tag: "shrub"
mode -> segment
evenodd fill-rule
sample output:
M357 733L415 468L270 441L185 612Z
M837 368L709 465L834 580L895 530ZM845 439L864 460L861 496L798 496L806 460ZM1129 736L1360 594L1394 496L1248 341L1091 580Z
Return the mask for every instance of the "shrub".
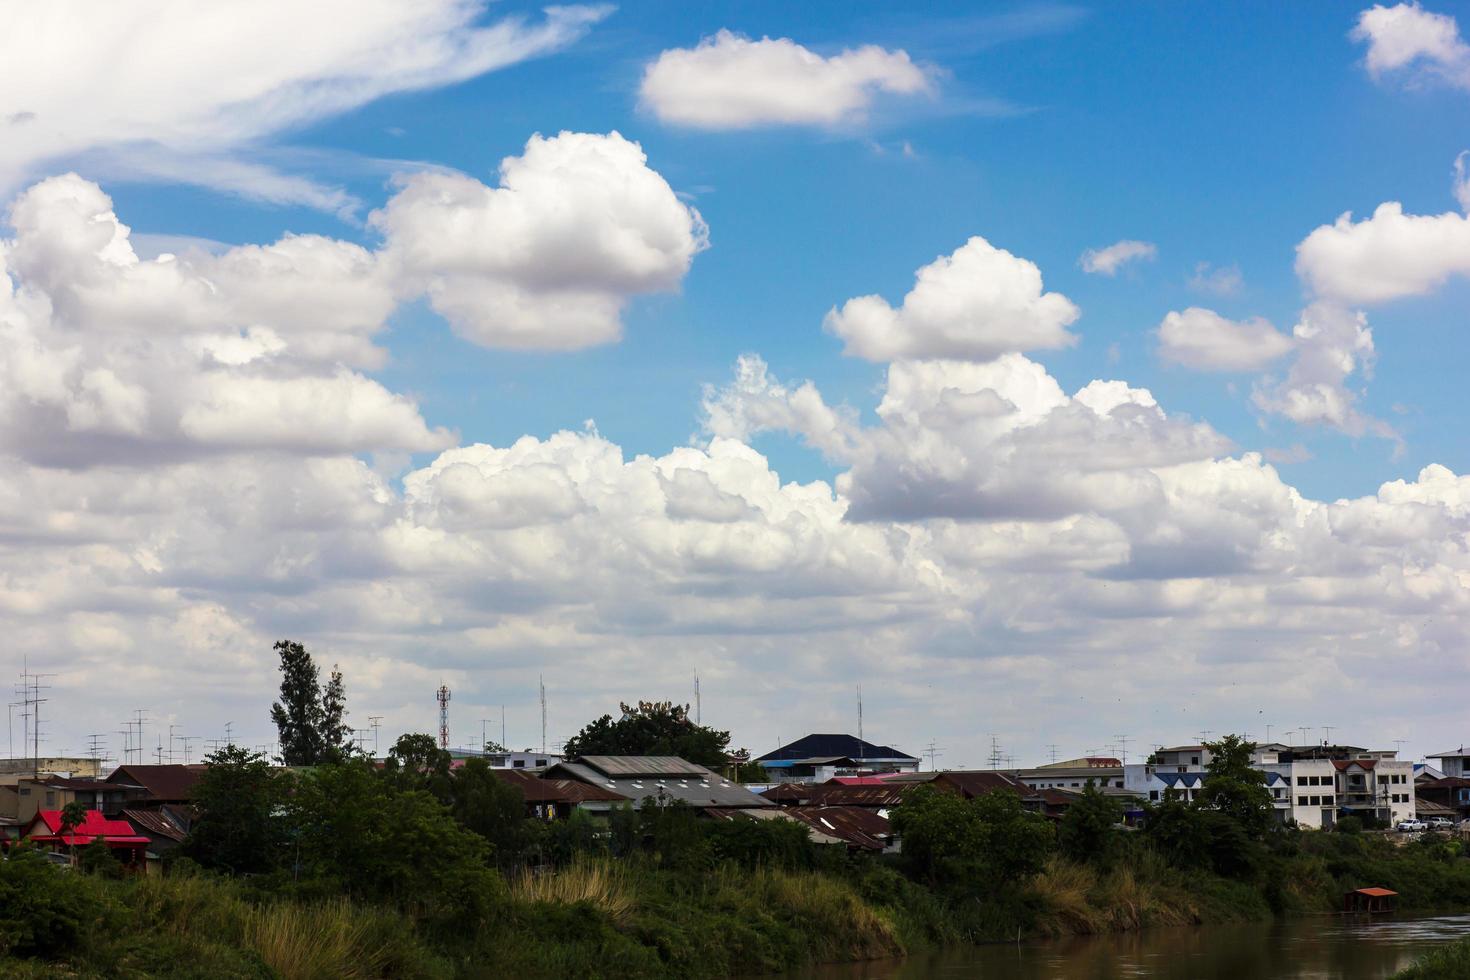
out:
M38 851L23 845L12 849L8 859L0 863L0 954L51 957L67 951L77 943L84 923L94 914L98 895L90 894L85 881L73 873L54 866Z

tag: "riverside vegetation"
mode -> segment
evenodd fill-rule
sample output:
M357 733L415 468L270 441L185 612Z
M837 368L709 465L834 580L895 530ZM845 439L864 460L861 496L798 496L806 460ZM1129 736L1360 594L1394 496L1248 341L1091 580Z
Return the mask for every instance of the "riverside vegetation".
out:
M804 827L788 821L710 821L679 805L618 808L602 827L580 812L552 824L528 818L520 792L476 758L456 770L428 734L402 736L380 768L340 743L342 684L336 672L323 699L313 669L293 645L283 652L282 734L292 733L294 770L232 745L214 754L196 789L197 820L183 849L161 877L128 877L101 844L81 849L76 870L59 869L21 844L0 865L0 973L8 977L327 978L438 978L592 976L701 978L786 970L809 963L884 957L944 945L1332 912L1349 888L1381 884L1399 892L1401 909L1470 909L1470 865L1458 842L1428 836L1404 846L1362 832L1303 832L1273 827L1270 797L1248 764L1251 745L1231 736L1210 745L1214 759L1196 801L1171 798L1150 809L1142 831L1122 831L1116 802L1090 786L1058 825L1024 810L1017 796L1003 791L968 800L920 784L892 814L903 855L856 855L810 842ZM675 750L705 764L725 752L729 734L701 728L669 703L642 703L589 725L575 740L583 752Z

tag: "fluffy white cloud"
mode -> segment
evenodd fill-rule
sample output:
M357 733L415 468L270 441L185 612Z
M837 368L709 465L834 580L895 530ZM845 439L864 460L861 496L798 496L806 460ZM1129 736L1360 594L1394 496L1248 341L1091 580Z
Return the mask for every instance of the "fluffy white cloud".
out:
M70 467L116 460L147 460L255 448L310 454L441 449L454 441L446 431L429 429L412 403L353 369L380 365L383 353L371 342L395 304L371 253L355 245L312 236L290 236L272 245L139 260L106 195L95 185L72 175L38 183L16 200L9 215L16 237L0 243L0 336L8 353L0 362L0 445L25 458Z
M1350 213L1344 213L1332 224L1316 228L1297 247L1296 270L1306 284L1321 298L1347 304L1371 304L1430 292L1455 275L1470 275L1470 216L1449 212L1438 215L1406 215L1398 202L1381 203L1371 217L1354 223Z
M702 40L695 48L666 50L645 69L640 88L641 102L663 122L706 129L737 129L765 125L796 124L833 126L862 119L878 94L910 96L932 92L932 78L903 51L889 51L870 44L825 58L786 38L752 40L724 30Z
M1378 4L1362 12L1351 35L1354 40L1367 43L1366 67L1375 78L1385 74L1404 73L1412 80L1435 79L1462 88L1470 88L1470 47L1461 38L1457 22L1453 16L1426 11L1416 2L1386 7Z
M1251 371L1261 369L1292 350L1292 341L1266 320L1259 317L1244 321L1232 321L1208 309L1190 307L1182 311L1170 311L1157 328L1160 357L1196 370L1217 371Z
M1462 151L1456 158L1454 163L1452 189L1455 199L1463 211L1470 215L1470 175L1467 171L1465 160L1470 156L1470 151Z
M874 361L890 361L902 358L939 358L988 360L1008 352L1062 348L1076 341L1066 329L1081 313L1071 301L1059 293L1045 292L1039 267L975 235L949 256L942 256L917 271L915 284L897 310L879 295L858 296L827 313L825 328L845 342L845 352Z
M0 42L0 193L36 175L40 166L102 150L120 171L219 186L275 200L291 200L336 209L351 203L341 192L231 156L287 129L356 107L387 94L442 86L559 49L580 37L611 8L582 6L553 7L539 21L513 17L483 25L484 0L328 0L302 5L283 0L264 0L246 5L145 0L120 4L97 0L64 0L10 10Z
M1268 379L1254 391L1253 400L1262 410L1283 415L1301 424L1325 424L1356 435L1370 431L1380 435L1391 436L1392 432L1385 424L1362 414L1357 408L1358 394L1346 385L1355 372L1371 367L1376 352L1364 313L1320 301L1306 308L1293 329L1293 342L1297 355L1283 380Z
M1135 240L1121 240L1113 244L1099 249L1086 249L1080 259L1081 267L1087 272L1113 277L1121 267L1130 262L1152 259L1157 256L1157 248L1153 243Z
M532 137L521 156L504 159L495 189L462 175L421 173L407 178L401 191L370 220L386 236L383 259L404 292L427 294L431 303L462 335L487 347L574 349L617 339L621 331L620 313L630 295L676 289L696 253L707 245L707 231L697 211L681 202L661 175L649 168L639 145L614 134L563 133L552 138Z

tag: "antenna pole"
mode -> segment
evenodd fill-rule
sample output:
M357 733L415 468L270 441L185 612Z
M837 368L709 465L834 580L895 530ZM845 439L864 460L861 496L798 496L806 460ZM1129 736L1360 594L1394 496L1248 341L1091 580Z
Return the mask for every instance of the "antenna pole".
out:
M374 740L374 756L377 757L379 753L379 729L383 716L369 716L370 726L373 732Z
M858 736L859 741L862 742L864 737L863 724L863 707L861 686L859 683L856 690L857 702L857 714Z
M547 750L547 711L546 692L544 684L544 676L538 675L538 682L540 699L541 717L541 751L544 755Z

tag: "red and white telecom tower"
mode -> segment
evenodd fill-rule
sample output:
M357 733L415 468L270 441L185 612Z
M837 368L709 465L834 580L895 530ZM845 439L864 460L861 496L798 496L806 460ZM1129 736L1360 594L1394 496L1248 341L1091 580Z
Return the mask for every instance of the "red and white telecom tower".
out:
M439 745L441 749L447 750L449 746L448 723L448 706L451 696L450 688L442 684L437 693L437 700L439 704L440 717L439 738Z

